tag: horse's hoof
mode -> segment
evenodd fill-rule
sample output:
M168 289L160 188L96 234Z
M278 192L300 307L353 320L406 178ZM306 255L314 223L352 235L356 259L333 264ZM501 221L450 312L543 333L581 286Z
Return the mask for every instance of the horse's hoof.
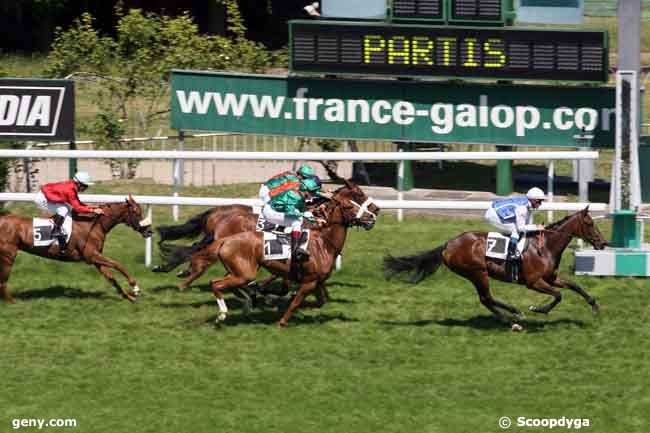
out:
M217 323L224 322L226 319L227 315L224 313L219 313L216 318L215 322Z
M598 304L594 303L592 306L592 313L594 314L598 314L600 311L600 306Z
M529 305L529 310L532 312L543 314L548 314L548 312L536 306L532 305L530 307Z
M521 321L525 320L525 314L522 312L517 313L513 314L513 316L516 320Z
M133 295L137 297L141 295L141 290L138 285L135 285L133 288Z
M523 331L524 328L520 325L516 323L513 323L511 327L512 332L519 332Z
M286 321L282 320L281 319L278 323L278 327L282 329L282 328L286 328L288 325L288 323Z
M161 265L157 265L152 267L151 271L157 273L165 272L162 267Z
M178 272L176 275L177 278L184 278L190 275L190 272L188 270L185 270Z

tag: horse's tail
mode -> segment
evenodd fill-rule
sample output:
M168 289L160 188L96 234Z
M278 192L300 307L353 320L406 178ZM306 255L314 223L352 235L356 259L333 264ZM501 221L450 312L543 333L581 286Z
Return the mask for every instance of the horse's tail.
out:
M214 240L214 235L211 233L205 235L200 241L188 246L182 246L163 243L159 243L160 255L164 263L153 268L154 272L169 272L181 264L188 261L194 253L211 244Z
M384 258L384 267L386 279L389 279L398 274L407 273L413 273L410 281L414 283L418 283L435 272L443 262L442 254L447 245L446 243L434 249L414 256L396 257L389 255Z
M210 209L202 213L191 218L184 223L179 225L161 226L157 227L156 229L160 237L160 242L182 239L183 238L192 238L200 234L203 230L209 216L213 209Z

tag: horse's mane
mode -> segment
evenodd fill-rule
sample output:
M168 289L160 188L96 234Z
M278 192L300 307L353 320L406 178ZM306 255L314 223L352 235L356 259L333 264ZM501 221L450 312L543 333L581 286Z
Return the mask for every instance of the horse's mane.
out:
M575 213L566 216L560 220L557 221L547 226L546 225L546 229L556 229L561 225L571 218L577 214Z

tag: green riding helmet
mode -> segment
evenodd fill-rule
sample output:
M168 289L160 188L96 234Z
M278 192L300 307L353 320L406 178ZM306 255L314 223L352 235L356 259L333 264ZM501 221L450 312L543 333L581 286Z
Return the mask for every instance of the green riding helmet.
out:
M306 191L311 193L312 194L317 194L320 192L321 188L321 183L315 178L308 178L302 180L300 188L301 191Z
M315 171L312 167L308 165L304 165L298 169L297 174L306 179L315 176Z

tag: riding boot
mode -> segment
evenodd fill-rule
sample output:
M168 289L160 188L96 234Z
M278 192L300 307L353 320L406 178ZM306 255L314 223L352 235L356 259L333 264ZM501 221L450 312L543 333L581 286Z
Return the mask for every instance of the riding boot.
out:
M307 261L309 258L309 253L306 247L307 246L303 246L307 240L308 233L306 231L302 232L298 242L297 251L296 253L299 261Z
M511 279L513 282L517 282L519 278L519 266L521 258L520 254L517 247L517 239L511 238L508 249L508 262L510 263L511 271Z
M66 238L66 234L63 232L62 227L65 217L57 214L53 216L54 224L51 234L51 237L57 239L59 247L59 255L66 255L66 249L67 245Z
M293 231L291 235L291 253L290 268L289 279L296 282L299 281L300 261L298 257L298 249L300 241L300 237L301 233L297 231Z

